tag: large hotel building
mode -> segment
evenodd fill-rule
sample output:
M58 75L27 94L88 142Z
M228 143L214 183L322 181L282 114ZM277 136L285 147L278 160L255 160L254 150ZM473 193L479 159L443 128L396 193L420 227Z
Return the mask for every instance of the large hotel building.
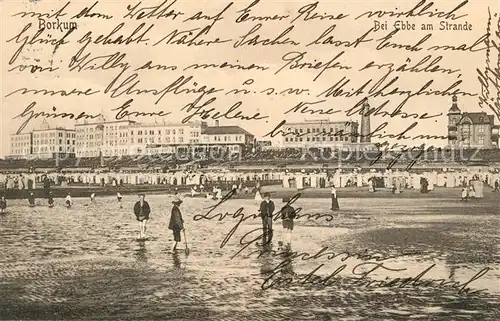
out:
M210 147L227 150L236 153L241 153L246 145L253 144L254 136L239 126L219 126L218 121L215 126L207 126L207 122L171 123L140 123L128 120L114 121L107 121L103 118L91 122L75 124L76 136L75 157L97 157L101 155L106 157L113 156L175 153L183 150L187 152L191 148L195 148L201 151Z
M45 120L40 127L40 128L28 133L12 134L11 137L11 158L38 158L43 159L52 158L56 155L70 155L75 153L76 139L75 130L61 127L55 127L51 128Z
M51 129L45 121L40 128L32 132L11 135L11 158L52 158L59 154L69 154L78 157L85 157L166 154L178 152L201 152L209 150L222 150L241 154L246 147L277 148L269 145L255 146L254 136L239 126L219 126L217 120L215 126L208 126L206 122L196 121L185 123L139 123L131 120L107 121L102 117L94 121L75 124L75 130L57 127ZM312 120L292 123L285 122L281 128L282 133L278 148L310 148L341 150L371 150L376 149L370 138L370 120L371 108L366 100L361 111L361 122L347 121ZM457 97L453 96L448 115L449 148L498 148L500 126L494 124L494 116L481 112L470 113L461 111L458 106Z
M361 117L361 126L355 121L338 121L334 122L327 120L311 120L302 122L290 123L285 123L282 128L284 133L282 139L281 146L287 148L317 148L322 149L329 148L333 150L363 150L376 148L371 142L370 133L370 117L367 113L370 107L366 100L363 105L363 111Z

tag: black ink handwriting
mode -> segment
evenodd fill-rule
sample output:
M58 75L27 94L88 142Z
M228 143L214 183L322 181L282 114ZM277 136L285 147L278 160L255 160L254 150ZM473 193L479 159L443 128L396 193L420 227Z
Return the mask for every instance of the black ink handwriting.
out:
M90 7L86 7L79 12L79 13L75 15L70 19L90 18L97 18L109 20L113 18L113 16L111 15L103 14L96 12L92 12L92 11L96 6L99 2L97 1Z
M293 25L286 29L273 39L265 38L261 38L260 34L255 34L263 25L260 23L254 26L249 32L239 38L241 39L237 41L233 44L233 48L238 48L244 46L255 46L260 45L264 46L287 45L297 46L301 43L290 39L287 35L294 29Z
M203 35L207 35L211 30L212 26L211 25L203 28L196 28L185 30L181 30L177 29L171 32L152 45L156 46L160 44L164 44L185 45L189 47L192 46L207 46L215 44L221 44L226 43L232 41L232 39L224 39L216 38L212 40L206 40L202 38Z
M24 128L29 124L31 120L36 119L40 117L47 118L68 118L76 121L82 119L94 119L100 116L100 114L96 115L90 115L83 112L77 114L61 112L63 113L56 113L57 109L56 106L52 108L53 113L42 112L44 111L37 112L33 110L36 105L36 102L32 102L23 111L12 119L24 119L24 121L16 132L17 134L21 133Z
M28 36L24 36L21 40L21 36L31 28L32 24L28 23L22 30L21 32L12 38L5 42L9 43L13 41L18 44L21 43L20 47L16 50L12 56L9 61L9 65L13 64L16 60L26 45L42 44L54 46L54 51L60 46L68 43L67 39L70 34L76 29L73 28L69 29L60 39L54 38L50 38L44 39L40 37L45 29L39 29L32 37Z
M184 15L184 13L180 11L176 10L172 8L178 0L174 0L168 4L169 0L165 0L160 4L155 6L149 7L141 7L142 1L138 2L135 6L127 5L128 13L122 17L127 18L139 20L144 19L154 18L158 19L163 18L170 18L174 20L180 16ZM163 6L168 3L167 7L163 7Z
M326 62L319 62L315 60L314 62L302 62L308 52L299 52L293 51L285 54L282 58L286 63L278 69L275 73L276 74L280 73L283 69L287 68L291 70L298 69L311 69L320 70L313 80L316 81L326 70L336 68L342 70L347 69L351 69L352 67L340 64L337 60L343 56L345 52L343 51L339 53L334 57L330 60Z
M239 101L231 106L226 111L222 112L216 111L214 107L209 109L205 109L205 107L213 103L216 99L215 96L208 101L201 105L198 104L202 97L200 95L195 101L184 106L181 110L185 111L188 115L181 121L184 123L188 122L194 118L198 116L203 120L210 119L216 120L221 118L230 119L247 120L245 121L254 120L260 120L268 118L270 116L262 115L258 112L250 116L244 115L240 108L243 104L243 102Z
M407 11L403 12L398 12L396 7L396 11L385 11L381 10L377 11L368 11L363 13L355 18L355 20L364 17L370 18L374 17L381 18L386 16L399 18L422 17L420 16L430 17L445 18L443 19L457 20L467 16L467 13L456 17L455 12L456 12L467 4L469 0L465 0L456 6L448 12L438 11L438 9L432 10L435 3L431 2L429 3L425 0L421 0L411 9Z
M132 102L133 104L133 99L130 99L121 106L110 110L117 112L115 116L116 121L117 120L121 120L125 118L132 117L153 117L157 116L159 117L163 117L167 116L171 114L171 112L160 111L158 112L145 112L129 111L129 107L130 109Z
M110 98L116 98L125 95L135 95L150 94L154 96L159 96L155 103L158 104L163 99L166 94L171 93L176 95L181 94L195 94L208 95L222 91L222 89L218 89L214 87L202 86L198 87L198 83L194 81L192 76L187 77L185 76L181 76L171 83L162 89L139 89L136 87L140 84L139 75L135 73L129 76L119 84L117 83L123 74L123 71L113 79L103 92L106 94L111 93ZM185 88L191 84L192 88Z
M304 21L319 20L341 20L349 16L348 14L339 13L338 15L326 14L322 15L315 12L318 5L318 1L308 4L298 9L298 15L290 22L293 23L300 19Z

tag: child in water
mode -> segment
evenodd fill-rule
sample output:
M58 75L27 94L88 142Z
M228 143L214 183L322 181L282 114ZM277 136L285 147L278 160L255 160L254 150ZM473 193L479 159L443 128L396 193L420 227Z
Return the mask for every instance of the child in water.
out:
M120 192L117 192L117 200L119 204L120 202L120 208L122 208L122 203L121 205L122 197L122 196Z
M35 197L33 192L30 192L28 197L29 205L30 207L34 207L35 205Z
M6 196L2 196L0 200L0 213L5 213L5 211L7 207L7 203L5 197Z
M91 202L95 202L95 194L93 191L90 196L90 200Z
M54 205L54 201L52 192L49 192L48 200L48 204L51 209Z
M463 187L462 189L461 196L461 201L467 201L468 191L467 187Z
M68 208L70 208L72 205L72 199L70 193L68 193L65 199L65 203Z

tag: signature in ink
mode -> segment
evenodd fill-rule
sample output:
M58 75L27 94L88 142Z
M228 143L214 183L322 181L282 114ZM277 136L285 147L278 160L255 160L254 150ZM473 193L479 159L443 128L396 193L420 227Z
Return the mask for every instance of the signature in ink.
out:
M463 283L446 279L422 279L426 274L434 268L436 264L431 265L415 276L403 278L397 277L391 279L387 278L384 280L374 280L369 277L377 270L383 270L393 272L399 272L406 271L406 268L392 268L383 263L377 262L362 262L352 268L351 274L355 278L347 277L342 281L348 281L349 286L369 288L399 288L414 287L418 288L427 287L438 287L436 288L450 287L458 290L458 294L475 294L486 291L486 289L476 290L472 290L468 285L484 276L491 268L485 267L465 282ZM320 264L308 273L303 275L287 271L287 267L292 264L293 258L287 258L276 266L264 280L260 287L265 291L272 288L287 287L293 285L306 285L331 286L340 280L338 275L346 269L347 265L343 264L337 267L332 273L324 277L315 274L326 265Z
M476 69L481 87L481 93L479 97L479 103L481 107L487 106L496 114L498 119L500 119L500 85L499 87L500 79L500 47L499 43L500 39L500 16L497 21L497 30L494 32L491 31L492 17L489 7L488 9L487 36L485 41L487 46L485 62L485 66L483 71ZM492 64L493 56L492 49L496 49L497 63L496 67ZM496 99L491 96L493 90L497 90L497 95ZM497 37L496 41L492 39L492 35L496 35ZM494 15L498 17L498 14Z

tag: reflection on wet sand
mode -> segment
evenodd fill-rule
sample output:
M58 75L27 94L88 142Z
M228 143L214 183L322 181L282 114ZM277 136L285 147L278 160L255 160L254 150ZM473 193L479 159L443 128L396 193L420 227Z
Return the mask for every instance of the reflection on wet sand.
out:
M466 318L473 314L477 320L497 320L492 311L500 308L497 281L500 276L499 254L495 246L500 241L497 203L474 204L474 208L481 206L484 210L472 213L461 205L455 207L446 200L343 199L340 215L334 221L298 219L294 229L293 250L256 246L261 229L261 218L245 221L222 249L220 243L238 220L194 222L192 217L212 204L209 200L184 199L185 219L192 232L189 241L191 252L188 258L182 250L173 254L169 252L173 239L168 231L170 201L163 196L148 196L155 215L148 227L148 240L137 241L137 224L131 212L135 199L123 199L123 209L111 198L99 198L99 207L83 206L85 201L76 198L71 209L40 207L31 212L25 203L12 202L8 214L1 217L0 231L4 245L0 263L0 279L3 294L0 303L7 319L30 319L21 311L30 311L50 320L56 298L72 302L71 309L58 309L60 318L87 319L103 318L102 311L109 311L110 305L128 307L117 311L119 318L158 319L158 315L175 317L181 311L194 316L192 320L222 319L233 320L253 320L275 315L277 319L320 320L328 310L338 321L350 318L365 319L361 312L371 310L373 319L392 320L396 311L401 320L414 315L418 319L449 320L458 315ZM425 276L426 279L442 279L463 284L485 267L492 268L483 276L467 286L476 289L488 289L484 294L459 294L457 288L432 286L426 287L352 287L352 272L354 266L365 261L354 256L342 262L343 255L329 260L327 254L318 259L304 260L294 253L316 253L327 246L329 253L379 253L378 257L394 257L382 262L392 269L406 269L398 273L379 269L369 277L378 280L392 280L398 277L414 277L435 263ZM330 205L328 199L299 199L304 214L319 213ZM219 211L231 213L241 206L249 213L258 206L253 200L234 200L222 205ZM283 285L270 289L263 296L262 283L271 276ZM245 234L258 229L244 240L254 242L232 260L231 257L244 246L239 241ZM328 280L329 287L314 283L336 272L344 264L348 266ZM352 217L351 213L377 219L361 220ZM295 280L293 285L285 286L288 279ZM441 213L444 205L450 215Z
M138 249L135 249L134 253L136 258L137 262L142 264L146 264L148 260L147 257L147 251L146 247L145 240L139 240L137 241L138 245Z

